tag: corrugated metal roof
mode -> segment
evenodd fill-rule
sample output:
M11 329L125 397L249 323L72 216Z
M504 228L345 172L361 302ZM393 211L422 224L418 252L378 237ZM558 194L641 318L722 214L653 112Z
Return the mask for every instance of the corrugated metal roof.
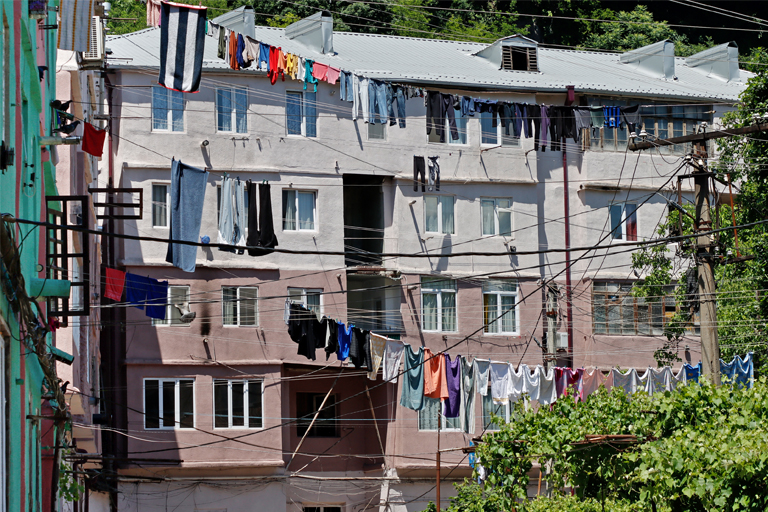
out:
M736 101L746 86L746 80L754 74L741 70L741 80L727 82L687 66L684 58L675 58L675 79L655 78L633 70L631 65L619 63L620 54L547 48L539 47L539 72L500 70L484 58L472 55L488 45L478 43L343 32L334 32L334 55L325 55L287 38L283 28L256 26L255 39L303 57L369 77L392 81L445 87L515 91L563 92L567 85L574 85L577 93L612 94L625 96L674 98L705 101L710 100ZM114 68L159 67L160 28L150 28L129 34L107 37L106 46L113 52L109 56L109 65ZM217 40L206 36L204 68L210 70L230 70L225 61L217 57ZM259 73L247 68L236 73Z

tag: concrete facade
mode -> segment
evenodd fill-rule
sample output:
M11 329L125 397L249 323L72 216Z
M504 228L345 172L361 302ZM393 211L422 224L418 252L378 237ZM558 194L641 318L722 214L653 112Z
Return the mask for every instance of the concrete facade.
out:
M190 308L198 315L190 325L154 325L139 309L124 307L126 418L126 455L154 460L151 465L129 463L120 467L120 509L139 510L195 506L197 510L247 511L258 501L260 509L295 511L314 506L339 507L343 510L420 511L433 499L437 432L419 428L419 414L399 405L401 384L385 384L319 353L316 362L297 355L283 319L284 303L292 288L320 291L323 314L396 336L415 347L536 366L544 361L537 344L545 328L543 280L565 285L566 265L564 252L521 253L566 248L564 218L569 219L571 260L586 256L571 266L572 352L559 355L575 367L648 367L663 340L658 336L599 334L593 327L593 282L632 282L631 254L610 247L623 241L610 238L610 204L643 203L637 211L637 240L652 239L668 205L657 189L671 194L677 155L582 150L570 139L563 151L534 151L532 137L511 148L482 144L479 118L468 118L466 144L433 144L425 132L425 107L421 97L407 101L407 127L386 126L384 140L371 140L366 122L351 119L351 104L338 100L338 85L319 84L317 91L317 138L286 133L286 92L303 91L301 83L287 79L271 86L264 72L205 70L200 92L183 97L183 131L153 130L152 86L156 84L156 71L134 68L118 53L114 57L112 119L115 186L142 188L144 197L143 219L118 224L118 232L167 239L168 228L152 225L153 185L170 185L170 158L209 170L201 234L217 240L217 193L223 174L255 182L269 181L279 249L346 252L353 261L361 255L350 248L366 229L380 235L381 252L435 255L428 258L388 257L369 266L351 264L342 255L274 254L255 258L201 246L195 273L186 273L165 263L165 242L119 240L116 264L127 271L189 287ZM262 426L256 428L215 428L213 380L260 381ZM194 424L189 428L146 428L146 381L170 382L193 379ZM435 275L455 280L457 319L455 330L434 332L424 328L422 277ZM489 277L517 283L516 327L508 334L483 333L483 283ZM337 405L337 434L303 441L295 423L305 393L324 396L332 389ZM234 87L248 89L247 133L217 132L216 89ZM258 288L257 326L223 326L222 288L237 286ZM281 219L284 190L315 192L314 230L283 230ZM481 199L512 199L512 236L482 235ZM562 105L567 94L456 89L448 83L429 88L497 100ZM424 199L432 194L453 197L455 228L450 235L426 230ZM440 156L441 184L439 192L413 191L413 155ZM453 492L452 484L472 474L460 450L442 456L444 507ZM472 436L450 429L440 432L440 449L465 447ZM648 104L649 97L616 95L590 98ZM692 336L683 358L694 363L699 359L698 337ZM565 293L560 298L558 331L567 332ZM477 395L475 435L484 431L482 400ZM446 256L463 251L509 253L502 256ZM574 105L588 98L577 90ZM688 103L712 104L698 98ZM607 248L588 251L596 243Z

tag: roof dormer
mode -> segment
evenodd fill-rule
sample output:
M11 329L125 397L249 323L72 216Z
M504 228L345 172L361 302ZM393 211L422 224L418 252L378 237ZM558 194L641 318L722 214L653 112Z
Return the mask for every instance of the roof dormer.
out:
M290 25L285 28L285 36L290 39L298 41L310 48L320 53L327 54L333 54L333 19L330 12L326 11L321 11Z
M535 41L518 34L498 40L474 55L483 58L496 65L500 69L514 71L525 71L538 72L538 45Z
M652 77L666 79L675 79L675 66L674 43L668 40L662 41L620 54L620 62L633 68L634 70Z
M713 76L725 81L740 80L740 71L738 65L738 47L736 43L732 41L711 48L690 56L685 59L686 65L691 68L696 69L704 73L708 76Z

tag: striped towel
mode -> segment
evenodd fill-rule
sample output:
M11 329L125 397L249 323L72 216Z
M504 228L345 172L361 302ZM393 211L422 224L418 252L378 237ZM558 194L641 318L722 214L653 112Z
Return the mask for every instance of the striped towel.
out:
M167 2L163 2L161 14L161 34L159 83L167 88L184 92L197 92L200 84L204 46L205 31L207 14L207 8Z
M85 52L89 51L90 45L91 27L95 10L95 0L61 0L59 12L60 12L60 20L58 42L58 49L65 50Z

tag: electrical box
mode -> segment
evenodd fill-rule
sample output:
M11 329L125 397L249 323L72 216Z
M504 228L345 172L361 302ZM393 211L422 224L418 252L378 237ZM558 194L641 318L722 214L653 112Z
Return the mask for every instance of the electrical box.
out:
M568 350L568 336L567 332L557 332L555 339L555 349L560 350Z

